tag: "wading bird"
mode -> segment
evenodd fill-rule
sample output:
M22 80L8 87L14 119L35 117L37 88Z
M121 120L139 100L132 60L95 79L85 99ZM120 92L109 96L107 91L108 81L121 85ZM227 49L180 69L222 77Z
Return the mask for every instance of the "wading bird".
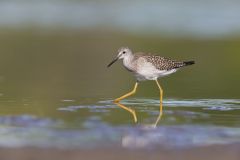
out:
M140 81L150 80L154 80L156 83L159 89L160 93L160 110L159 119L162 115L162 110L163 94L163 90L161 86L158 81L159 78L169 75L175 72L181 68L185 66L191 65L195 63L194 61L179 61L173 60L156 55L151 55L143 53L139 53L135 54L127 47L123 47L118 50L118 52L117 57L106 67L109 67L119 59L123 59L123 64L125 68L129 71L133 73L136 78L136 82L134 87L132 91L114 100L115 103L118 103L119 101L136 93L137 88Z

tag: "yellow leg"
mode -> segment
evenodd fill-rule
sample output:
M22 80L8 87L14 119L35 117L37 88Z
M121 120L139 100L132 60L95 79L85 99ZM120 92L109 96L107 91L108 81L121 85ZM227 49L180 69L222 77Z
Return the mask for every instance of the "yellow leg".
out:
M136 91L138 84L138 82L136 82L133 90L130 92L114 100L115 103L117 103L121 100L134 94Z
M163 114L162 107L163 109L162 105L163 99L163 90L158 81L156 79L156 82L160 91L160 112L156 122L155 123L155 127L161 118Z
M133 116L135 124L137 121L137 117L135 112L136 111L132 109L123 105L124 104L116 103L115 104L124 109L131 113Z

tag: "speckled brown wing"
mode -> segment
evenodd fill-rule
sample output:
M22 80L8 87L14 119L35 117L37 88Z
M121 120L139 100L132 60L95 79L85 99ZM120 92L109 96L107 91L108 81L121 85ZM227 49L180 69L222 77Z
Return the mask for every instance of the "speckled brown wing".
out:
M162 70L170 70L182 67L186 65L185 62L182 62L173 60L159 56L153 55L147 55L143 56L146 60L154 65L157 69Z

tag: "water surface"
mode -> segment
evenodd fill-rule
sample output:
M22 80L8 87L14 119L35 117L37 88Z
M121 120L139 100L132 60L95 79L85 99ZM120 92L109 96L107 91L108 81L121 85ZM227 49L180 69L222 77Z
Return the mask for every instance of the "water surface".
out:
M18 100L11 100L1 99L0 104L1 108L0 125L0 146L5 147L18 147L29 146L46 147L69 148L90 148L109 147L114 146L126 148L135 148L155 149L159 147L170 148L184 148L217 144L227 144L240 142L240 128L239 130L240 119L239 115L240 111L240 100L236 99L165 99L163 104L164 108L164 115L155 128L154 125L159 113L159 103L158 99L143 98L124 100L122 104L135 110L139 121L135 123L131 113L119 107L109 99L93 99L94 103L89 101L89 99L60 99L54 102L42 102L29 98ZM30 107L34 105L34 108Z

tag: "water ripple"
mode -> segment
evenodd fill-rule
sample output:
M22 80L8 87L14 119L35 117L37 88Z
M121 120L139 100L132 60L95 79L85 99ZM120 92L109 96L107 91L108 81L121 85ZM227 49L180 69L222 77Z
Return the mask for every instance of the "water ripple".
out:
M215 110L224 111L235 110L240 109L240 100L238 99L184 99L180 100L176 99L166 99L163 101L163 105L166 107L201 107L205 109L206 110ZM153 99L148 99L142 98L140 99L131 99L123 100L121 103L125 105L131 106L134 105L143 107L150 106L159 106L159 100ZM104 104L111 104L112 102L111 100L107 100L105 101L99 101L99 103Z
M19 115L17 116L0 116L0 125L3 126L10 126L27 127L50 127L57 126L55 125L62 123L59 120L57 121L47 118L42 118L32 115Z
M106 105L106 106L90 105L75 105L77 106L73 106L61 107L57 109L60 111L67 111L74 112L81 109L88 109L98 112L105 111L107 111L103 109L106 109L115 108L114 106Z

